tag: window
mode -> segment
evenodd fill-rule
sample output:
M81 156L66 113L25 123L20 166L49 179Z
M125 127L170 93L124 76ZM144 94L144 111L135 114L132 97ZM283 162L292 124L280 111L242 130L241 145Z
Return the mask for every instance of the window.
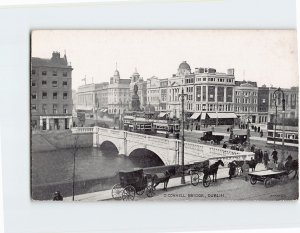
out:
M57 112L57 104L53 104L53 114L56 114Z
M34 68L32 71L32 75L35 75L36 74L36 70Z
M32 87L35 87L36 86L36 82L34 81L32 81L31 84Z
M47 81L46 80L42 80L42 86L46 86L47 85Z
M42 95L42 99L47 99L47 92L43 92Z
M52 74L53 76L57 76L57 71L53 71Z
M57 99L57 92L53 92L53 99Z
M57 87L57 81L52 81L52 87Z
M32 106L31 104L31 109L32 111L36 111L36 105L34 103Z
M42 71L42 75L44 76L47 75L47 71Z
M63 95L63 99L67 99L68 97L68 93L64 92Z
M47 113L47 104L43 104L42 107L42 111L43 113Z
M32 94L32 99L37 99L37 94L35 93Z
M206 78L203 78L203 81L206 81Z
M68 113L68 105L63 105L63 113L66 114Z

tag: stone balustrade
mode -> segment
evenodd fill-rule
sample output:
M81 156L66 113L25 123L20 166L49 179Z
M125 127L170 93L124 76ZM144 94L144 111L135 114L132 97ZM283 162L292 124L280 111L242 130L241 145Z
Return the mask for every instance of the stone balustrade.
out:
M78 128L72 128L72 133L93 133L93 146L98 147L105 141L110 141L116 146L120 154L130 155L134 149L145 148L150 150L157 154L163 161L167 165L172 165L168 163L177 164L181 162L181 140L166 138L161 137L119 130L97 127L80 127ZM251 160L249 159L255 155L252 152L238 151L208 145L198 144L200 143L185 142L185 151L184 155L186 164L202 161L207 159L214 161L222 159L225 164L233 160Z

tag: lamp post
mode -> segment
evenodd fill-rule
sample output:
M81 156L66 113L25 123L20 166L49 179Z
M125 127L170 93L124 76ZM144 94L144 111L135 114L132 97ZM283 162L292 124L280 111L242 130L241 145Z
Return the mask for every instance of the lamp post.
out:
M276 121L275 128L276 130L277 119L277 106L276 99L278 99L279 100L281 96L282 112L282 152L281 162L285 161L284 160L284 148L285 130L285 126L284 122L285 116L285 95L281 88L279 87L278 89L274 91L273 95L274 101L275 99L276 115ZM274 144L275 146L275 141L276 131L275 132L274 140ZM280 93L280 97L279 95Z
M182 110L182 120L181 118L182 125L181 123L182 127L182 131L181 144L181 155L182 171L181 184L185 184L184 167L184 120L185 122L184 115L184 100L186 95L187 97L187 94L184 94L184 91L182 87L181 94L179 94L179 98L181 98Z

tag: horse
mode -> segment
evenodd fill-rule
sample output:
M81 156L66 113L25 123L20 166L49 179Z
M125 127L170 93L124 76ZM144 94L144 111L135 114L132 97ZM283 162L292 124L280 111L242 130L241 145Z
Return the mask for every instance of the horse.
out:
M173 168L170 169L165 171L164 173L155 173L152 177L152 182L154 190L160 183L163 183L164 185L163 191L167 191L167 188L170 177L175 175L176 170L174 166Z
M291 156L290 155L287 159L287 161L284 166L285 170L287 170L287 171L289 174L293 172L294 171L295 173L292 179L296 179L294 178L298 177L298 168L299 170L298 160L293 160Z
M213 177L212 182L216 182L217 180L217 174L219 166L220 165L224 167L224 164L222 160L219 160L213 164L205 169L204 169L203 173L204 171L204 178L205 180L208 176L212 175Z

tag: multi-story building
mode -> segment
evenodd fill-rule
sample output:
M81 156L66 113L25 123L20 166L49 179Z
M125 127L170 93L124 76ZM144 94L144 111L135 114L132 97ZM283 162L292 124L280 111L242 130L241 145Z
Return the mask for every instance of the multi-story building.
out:
M145 109L145 108L147 104L147 81L142 80L144 79L142 78L135 68L135 71L130 78L130 87L129 100L131 100L132 96L134 93L134 85L136 84L138 88L138 92L137 93L139 97L140 102L140 106L141 110ZM129 108L131 107L130 105Z
M160 80L155 76L152 77L147 79L147 105L149 106L153 106L155 109L155 111L159 111L160 109Z
M284 91L285 105L285 118L290 118L294 119L299 117L298 100L299 87L293 87L291 88L282 88L283 93ZM269 121L272 122L276 114L276 108L274 98L274 92L278 89L274 87L270 87L269 90ZM278 118L282 118L282 97L280 91L278 94L278 98L276 102L277 108L277 116Z
M62 58L59 52L53 52L51 59L32 57L31 62L31 124L33 129L39 128L43 130L66 129L70 128L72 124L72 71L73 69L68 62L65 54Z
M129 95L130 97L130 84L131 80L129 79L120 79L120 75L118 70L117 69L114 73L113 77L110 78L110 82L108 86L108 93L107 91L108 97L108 113L116 115L123 114L125 110L129 109L130 100Z
M270 97L269 93L270 91L268 87L266 87L266 85L261 86L263 87L258 87L257 103L257 108L258 118L257 123L261 123L266 124L268 121L269 103L269 97Z
M184 61L179 66L177 74L174 74L172 78L168 79L168 84L167 111L169 111L171 117L173 116L180 117L181 111L181 102L179 96L183 88L185 95L186 93L185 106L185 111L190 113L192 119L196 120L201 116L201 120L207 120L211 123L218 121L219 124L233 124L234 119L236 116L234 113L234 90L235 84L234 69L228 69L227 73L220 73L216 72L216 69L210 68L196 68L193 74L189 65Z
M160 95L159 102L159 110L163 112L165 112L167 109L167 104L168 88L168 79L160 79L159 82L159 97Z
M101 83L92 83L83 85L78 87L77 96L77 110L82 111L94 113L97 110L103 110L107 109L108 103L108 82L103 82Z
M257 84L256 82L236 81L235 84L236 84L235 89L235 112L239 118L241 123L247 123L248 121L252 123L258 123L258 91Z

